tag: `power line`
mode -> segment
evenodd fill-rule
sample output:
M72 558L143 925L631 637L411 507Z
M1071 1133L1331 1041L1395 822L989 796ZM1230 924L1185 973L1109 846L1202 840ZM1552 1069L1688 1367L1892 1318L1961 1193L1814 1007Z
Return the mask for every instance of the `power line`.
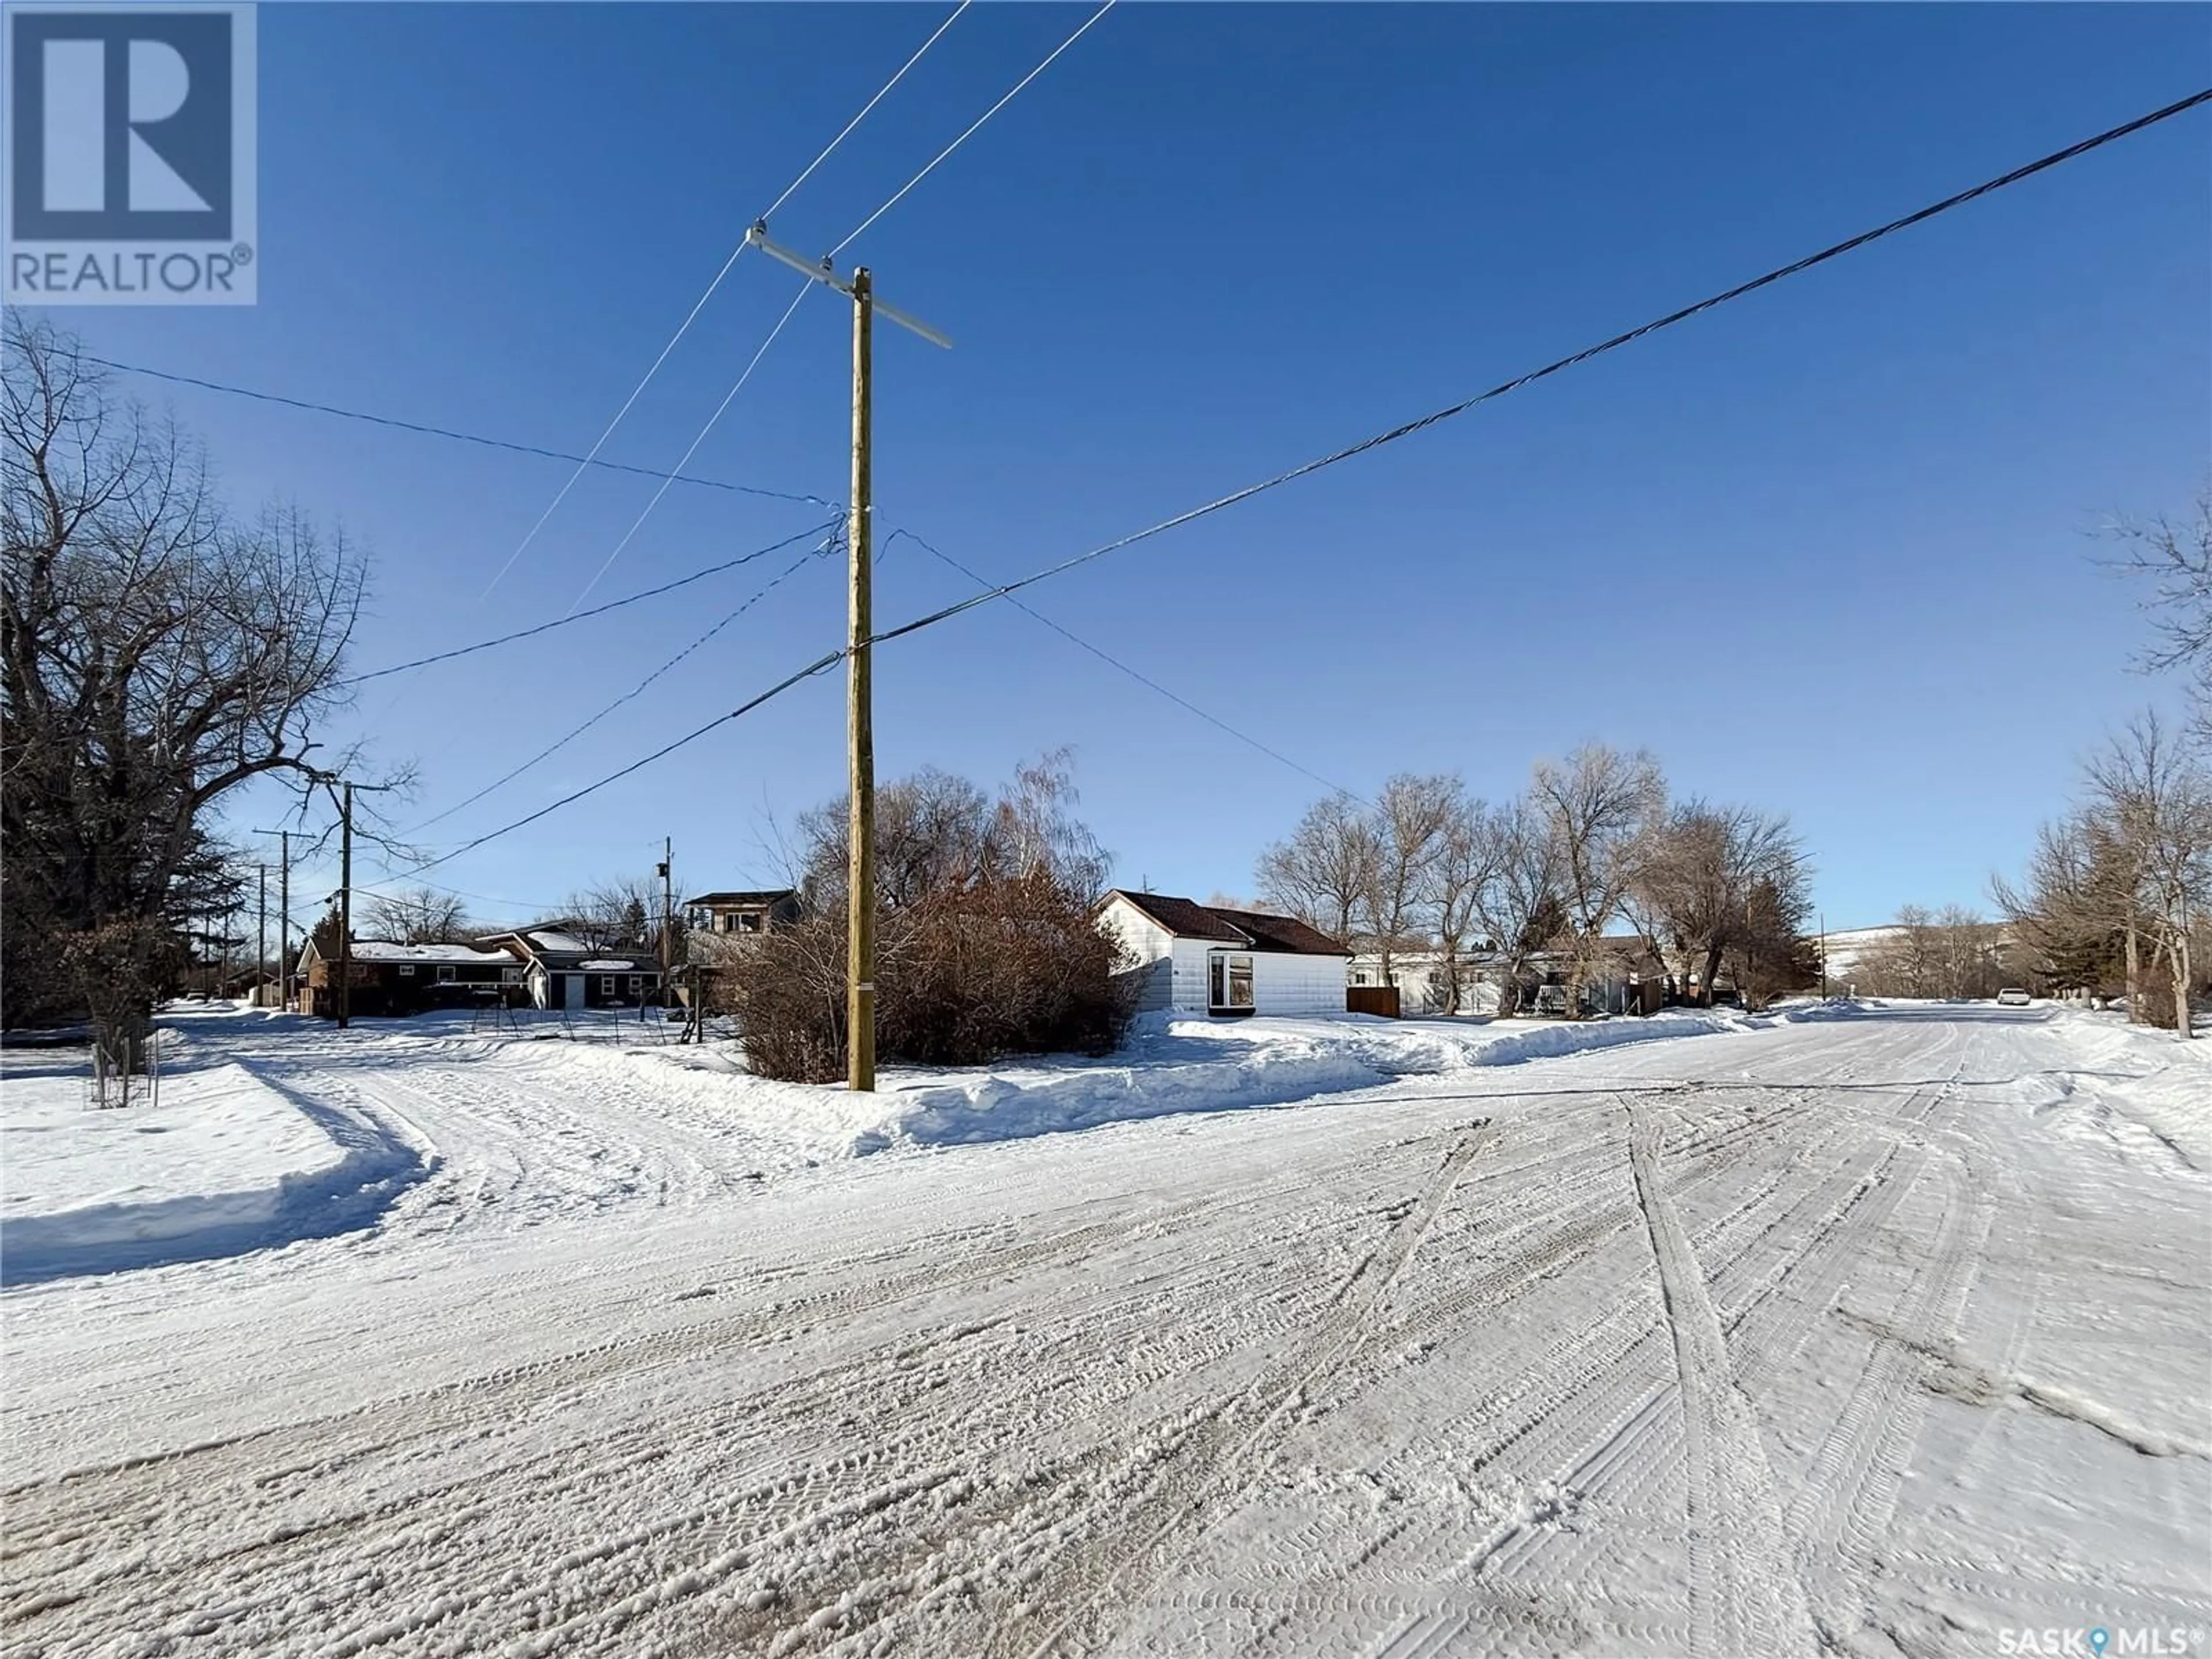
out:
M749 243L741 238L620 408L484 591L485 598L495 588L611 436L714 294ZM775 199L775 207L781 207L860 124L862 119L935 43L967 8L964 3L919 47L863 108Z
M819 495L787 491L586 457L563 451L348 408L85 354L82 361L126 374L393 429L547 459L571 463L611 471L765 498L843 510L844 504Z
M870 645L900 637L1138 543L1455 417L1478 406L1960 206L2212 100L2212 88L2207 89L1889 222L1632 329L1456 403L1146 527L1016 580L872 637Z
M740 718L804 680L825 672L843 659L846 653L842 648L828 653L727 714L719 716L635 762L528 815L410 869L405 874L410 878L420 872L441 865L542 818L657 762L719 727Z
M544 916L556 912L563 907L562 902L540 902L515 900L508 897L477 893L426 880L391 875L387 875L374 885L356 883L356 892L374 898L392 898L398 895L377 891L378 886L390 886L402 880L450 896L504 907L512 911Z
M1481 404L1955 208L2212 100L2210 88L1869 231L1464 400L1023 578L872 637L870 645L908 635L1099 557L1444 421ZM837 665L853 647L832 650L738 706L633 763L543 807L416 867L428 869L523 828L665 757L758 708L799 684Z
M673 591L749 563L799 542L836 527L842 517L815 525L766 546L705 568L657 586L643 590L582 612L575 612L527 629L353 676L337 683L341 686L356 684L479 653L590 619Z
M970 125L835 246L828 258L833 258L880 219L1066 50L1117 2L1106 0L1104 4ZM810 279L799 290L730 389L698 431L675 470L679 472L705 441L816 284ZM669 487L665 483L638 515L577 597L580 605L631 541ZM940 35L959 15L957 10L939 30ZM758 222L764 225L769 215L763 214Z
M816 161L809 165L758 218L763 221L772 216L879 102L965 11L973 0L961 0L959 4L886 83L851 120Z
M1186 698L1018 599L1008 601L1039 623L1154 692L1246 744L1337 794L1364 801L1358 793L1326 778ZM988 589L994 586L988 580L911 531L894 528L886 540L886 544L902 537L917 544L926 551L980 586Z
M481 800L544 761L638 696L723 630L800 568L842 544L842 535L834 532L789 566L631 689L523 763L471 795L404 832L410 836Z
M807 282L796 295L691 442L667 478L663 481L572 603L568 615L572 616L628 545L671 487L676 476L686 466L727 408L743 389L766 354L787 324L813 284Z
M1117 0L1108 0L1057 47L973 123L830 251L832 258L868 229L1058 58L1112 8Z

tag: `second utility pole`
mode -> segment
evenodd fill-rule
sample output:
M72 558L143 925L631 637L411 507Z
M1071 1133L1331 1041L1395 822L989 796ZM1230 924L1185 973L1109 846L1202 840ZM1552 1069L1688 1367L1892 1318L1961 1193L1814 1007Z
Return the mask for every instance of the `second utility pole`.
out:
M848 1080L850 1090L871 1092L875 1087L874 978L875 965L874 799L872 702L872 564L871 553L872 285L869 270L862 266L853 272L854 334L853 435L848 545L850 576L848 682Z
M352 845L352 805L354 785L349 782L343 784L342 828L342 859L338 953L339 981L337 1023L339 1029L349 1028L351 975L350 921Z

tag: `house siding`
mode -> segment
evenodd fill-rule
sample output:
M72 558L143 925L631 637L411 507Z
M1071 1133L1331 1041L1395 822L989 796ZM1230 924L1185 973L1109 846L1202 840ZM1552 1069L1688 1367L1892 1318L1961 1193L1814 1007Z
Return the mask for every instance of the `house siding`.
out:
M1335 956L1244 950L1222 941L1173 935L1124 900L1115 899L1098 913L1101 927L1118 936L1138 961L1131 972L1140 979L1139 1012L1169 1010L1202 1016L1209 1013L1210 958L1217 952L1250 956L1254 968L1254 1013L1263 1015L1337 1015L1345 1012L1346 958Z
M1258 1012L1267 1014L1304 1015L1342 1015L1346 1007L1346 963L1342 957L1265 953L1255 955L1255 998Z

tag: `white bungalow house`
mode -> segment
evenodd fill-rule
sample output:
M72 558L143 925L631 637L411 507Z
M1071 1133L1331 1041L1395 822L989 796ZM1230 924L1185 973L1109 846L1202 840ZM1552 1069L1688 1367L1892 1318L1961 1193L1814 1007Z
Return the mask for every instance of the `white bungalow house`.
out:
M639 949L596 950L584 941L552 927L520 929L478 941L481 948L502 951L508 962L519 964L531 1005L540 1009L630 1008L659 1002L662 995L659 963L651 952Z
M1101 901L1095 915L1099 927L1121 939L1136 959L1139 1012L1168 1009L1218 1016L1343 1014L1349 949L1302 922L1285 916L1200 905L1187 898L1114 890Z

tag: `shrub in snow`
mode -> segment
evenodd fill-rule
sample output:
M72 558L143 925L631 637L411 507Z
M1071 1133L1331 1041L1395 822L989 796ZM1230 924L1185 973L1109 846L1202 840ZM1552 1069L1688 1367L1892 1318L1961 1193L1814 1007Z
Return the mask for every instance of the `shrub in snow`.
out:
M1088 897L1042 870L1022 876L978 878L884 914L878 922L876 1006L878 1054L885 1062L936 1066L981 1065L1009 1054L1070 1052L1102 1055L1118 1047L1131 1016L1130 988L1115 982L1121 948L1093 925ZM845 1075L847 919L840 904L785 929L748 940L730 957L718 981L718 1001L738 1022L749 1064L758 1074L793 1081L830 1082Z

